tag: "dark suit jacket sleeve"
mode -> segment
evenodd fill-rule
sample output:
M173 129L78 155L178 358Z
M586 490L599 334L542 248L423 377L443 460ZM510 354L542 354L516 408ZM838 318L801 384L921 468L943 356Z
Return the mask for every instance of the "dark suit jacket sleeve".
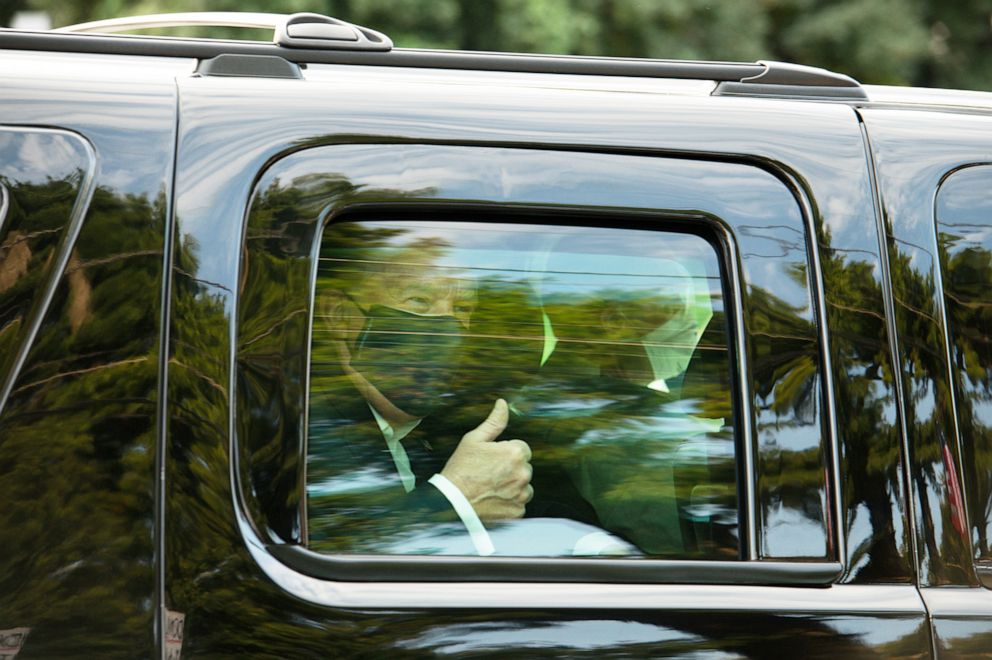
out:
M324 422L311 411L307 472L307 510L310 547L318 551L346 553L400 553L417 551L404 549L415 539L429 540L433 534L450 540L460 536L470 538L460 519L445 496L426 480L443 466L445 457L424 450L420 443L404 442L417 481L414 490L406 492L381 432L365 406L366 417L361 417L359 412L347 417L338 412L328 413Z

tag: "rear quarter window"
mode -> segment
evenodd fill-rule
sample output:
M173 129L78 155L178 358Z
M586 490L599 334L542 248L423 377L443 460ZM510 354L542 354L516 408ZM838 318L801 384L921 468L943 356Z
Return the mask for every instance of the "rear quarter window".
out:
M957 421L961 440L963 483L959 482L956 470L949 470L946 477L953 519L946 522L971 537L976 561L992 562L992 414L992 340L988 331L992 324L992 198L988 195L992 186L992 166L974 166L957 171L945 179L938 192L936 200L936 218L953 374L956 390Z

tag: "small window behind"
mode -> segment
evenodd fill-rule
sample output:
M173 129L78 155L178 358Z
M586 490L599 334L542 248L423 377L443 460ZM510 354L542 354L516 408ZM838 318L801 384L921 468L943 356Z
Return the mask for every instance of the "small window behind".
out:
M733 365L719 254L712 243L690 232L389 218L329 224L323 234L313 309L306 478L308 544L323 553L530 556L612 556L729 559L739 558L737 465L732 390Z
M946 480L950 498L952 519L945 523L972 540L976 560L992 563L992 335L989 330L992 325L992 218L992 166L979 166L963 169L947 178L938 191L936 209L940 257L953 371L956 390L956 415L962 442L962 464L964 483L960 485L948 448L944 449L943 460L948 467ZM965 521L962 503L966 503L969 520Z

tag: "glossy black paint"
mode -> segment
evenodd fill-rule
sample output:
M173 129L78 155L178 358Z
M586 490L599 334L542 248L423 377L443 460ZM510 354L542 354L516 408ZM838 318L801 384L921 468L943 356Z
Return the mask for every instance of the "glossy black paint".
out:
M203 120L189 122L188 170L181 166L179 175L192 183L186 195L197 208L211 208L210 216L224 218L219 230L198 238L206 253L218 253L235 238L236 219L242 215L251 177L269 160L291 147L342 141L423 141L460 142L487 137L488 144L534 146L521 140L541 135L542 146L587 144L589 149L644 153L652 149L669 153L749 154L763 161L789 163L786 172L797 169L796 188L809 184L815 221L823 224L820 241L826 287L826 314L836 319L840 332L830 343L831 360L848 378L836 380L835 389L853 384L854 410L842 405L837 411L843 466L858 473L876 466L884 472L851 479L855 491L846 498L851 570L883 581L911 579L907 530L900 527L902 482L897 463L867 460L877 452L881 456L898 455L899 445L895 424L894 391L886 379L890 371L877 267L877 246L863 142L849 108L822 106L824 116L804 119L808 106L710 98L704 103L678 97L648 95L644 105L631 108L622 93L573 90L546 95L535 109L530 85L495 100L489 92L513 79L454 78L455 84L423 93L422 77L373 72L388 79L372 85L368 71L328 66L334 84L323 84L318 67L311 67L309 82L269 81L189 80L183 102L185 115ZM230 105L251 104L252 136L240 135L232 121L225 127L209 120L228 116ZM278 101L266 108L258 105L259 94L287 95L294 84L303 86L293 104ZM222 188L217 187L218 171L226 165L241 173ZM787 140L774 140L776 124L796 122ZM233 291L234 274L228 270L223 277L203 277ZM347 106L338 101L350 82L356 87ZM725 122L727 107L740 116L735 125ZM872 423L863 425L864 410L874 411ZM791 250L789 239L775 236L785 250ZM213 259L212 269L233 267ZM708 117L712 117L713 127L700 131ZM598 125L594 139L584 127ZM830 142L819 137L830 131Z
M0 116L0 139L5 145L0 173L12 199L6 223L0 226L0 255L3 359L0 380L13 377L0 420L0 629L30 628L19 657L63 657L77 655L130 658L151 656L156 648L156 462L163 250L170 186L175 120L175 72L187 69L180 61L133 61L97 68L89 57L25 57L5 51ZM26 340L23 366L13 373L10 360ZM79 211L78 227L72 226L73 203Z
M857 475L845 484L843 517L849 549L813 545L814 553L846 559L845 583L911 582L907 531L902 525L904 484L899 463L868 458L900 455L877 260L878 250L863 139L853 110L843 107L641 94L636 105L622 91L541 90L541 79L516 87L512 77L455 76L444 86L425 85L424 74L312 66L305 81L180 80L182 126L177 181L177 250L172 317L176 356L170 378L167 604L187 615L187 647L191 652L222 653L250 638L253 649L275 652L321 647L336 626L348 626L348 641L334 640L342 654L358 654L363 647L405 654L407 635L436 640L442 648L472 621L471 608L429 612L446 602L491 603L486 626L455 648L483 653L508 634L520 650L533 647L536 633L586 601L571 598L534 607L525 630L489 583L462 597L460 586L409 584L400 598L377 597L371 585L298 582L331 608L299 605L259 575L257 560L274 576L287 570L255 543L280 539L256 521L265 521L245 463L237 475L245 485L249 517L239 520L254 559L243 551L232 505L240 496L226 476L232 437L245 419L231 413L237 388L272 389L237 376L237 292L259 285L261 253L233 253L229 246L242 244L246 206L260 170L287 153L319 145L378 143L392 148L347 146L369 173L396 168L399 190L370 195L369 201L397 201L412 192L430 199L439 180L421 177L401 154L417 152L409 143L532 150L535 176L563 171L553 150L743 160L773 171L809 208L824 273L826 315L840 330L829 342L829 361L847 377L834 381L842 468ZM701 637L743 653L789 621L789 641L818 637L830 617L808 602L795 620L745 614L747 593L729 591L720 623ZM741 264L750 280L787 295L792 279L760 270L761 258L794 260L799 273L809 273L808 239L801 225L784 232L756 227L741 229ZM620 625L611 643L592 633L548 647L564 654L588 646L618 654L663 655L672 627L691 633L665 596L647 601L633 590L626 598L656 632L649 645L623 639ZM761 442L787 444L789 429L828 407L817 395L813 409L792 406L775 381L783 375L770 366L753 390L763 398L756 421ZM854 625L879 631L888 643L924 654L930 643L920 605L907 605L908 628L890 625L868 600L855 607ZM487 175L478 184L470 169L460 174L466 185L490 187L494 201L515 201L516 189ZM258 414L276 434L296 423L273 406L258 406ZM291 231L261 232L258 239L284 245L288 255L304 254ZM537 202L581 205L584 192L566 186L562 197ZM797 308L810 333L819 314L814 301ZM400 607L386 628L369 604ZM302 304L291 302L272 319L305 314ZM764 539L790 533L787 525L763 525ZM760 208L761 199L728 182L729 190ZM354 186L350 169L332 179L344 191ZM301 384L294 377L279 395L293 401ZM772 515L783 515L798 502L783 496ZM248 601L256 606L250 619L230 615ZM871 653L864 637L844 652ZM261 324L260 331L299 333L281 325ZM819 497L823 517L833 516L826 492ZM363 612L343 613L339 606L364 602ZM479 199L477 194L444 193L443 199ZM770 557L780 551L770 539L759 550ZM260 349L252 364L277 357ZM815 392L823 385L814 377L803 386ZM765 473L774 483L774 465L766 463ZM518 597L534 601L523 584ZM284 282L299 282L300 272ZM821 622L807 629L804 620Z
M951 491L955 482L960 483L960 450L948 352L944 345L945 332L943 296L937 294L942 281L933 205L941 180L952 171L985 158L988 141L984 134L989 123L984 118L956 115L940 116L941 134L928 140L907 139L938 120L909 111L867 110L864 114L878 168L880 189L892 267L892 286L898 327L901 370L907 399L906 426L914 477L913 492L921 585L963 584L978 585L972 562L970 535L964 527L963 504Z
M866 109L867 141L852 107L659 92L640 80L599 86L581 77L462 72L401 71L355 66L310 66L303 81L192 79L192 60L6 53L0 127L53 127L78 135L96 154L94 190L77 239L48 249L67 256L61 277L0 420L0 538L16 540L0 562L1 628L31 627L22 657L158 655L155 618L160 607L186 614L185 655L338 656L460 654L647 657L704 654L715 649L748 657L926 657L932 646L924 601L934 618L935 649L976 657L991 646L988 592L977 585L971 539L956 532L946 470L961 467L948 355L936 348L944 340L932 198L947 171L987 159L989 127L984 117ZM755 446L761 460L758 556L836 559L845 571L830 588L711 585L336 582L297 575L264 547L296 538L295 528L270 525L248 461L235 461L241 424L263 422L280 439L300 432L282 407L301 398L301 376L273 382L272 365L283 358L265 342L294 338L293 314L306 314L298 298L256 308L280 324L251 327L239 294L266 285L265 255L250 243L268 241L286 261L286 290L308 286L299 225L292 218L271 235L249 234L245 214L262 172L281 157L311 148L352 151L352 165L336 183L344 197L394 203L410 197L578 206L602 199L553 178L592 153L605 162L671 159L757 169L794 194L798 223L735 228L744 306L753 312L747 329L768 344L798 333L797 349L787 356L752 350ZM421 149L527 153L535 169L561 197L532 199L496 176L452 171L445 189L407 156ZM791 462L819 466L813 504L790 484ZM882 254L873 203L868 141L875 153L887 248ZM727 194L760 213L764 200L749 187L725 181ZM802 536L799 552L791 550L796 518L822 521L823 533ZM636 176L607 205L638 208ZM164 452L165 499L156 513L156 448ZM265 405L239 410L237 393L252 388ZM53 185L74 187L77 198L85 176L63 172ZM899 415L904 410L910 479L904 470ZM0 342L26 327L1 317ZM390 168L398 187L384 191L374 174ZM769 291L794 304L784 312L761 298ZM162 313L169 313L168 354L160 352ZM245 361L243 329L260 338ZM166 222L174 186L174 231ZM0 220L0 245L14 227ZM174 141L178 138L176 177L171 176ZM892 272L891 298L882 282ZM804 449L788 457L782 446Z
M987 117L948 113L937 118L918 112L875 109L863 111L876 159L892 270L892 286L899 332L901 370L907 401L906 428L913 479L912 490L917 541L919 582L932 617L937 646L949 656L979 657L992 647L992 592L979 587L974 561L985 552L983 537L987 510L978 492L981 482L975 478L977 452L983 449L975 434L981 427L982 388L968 387L961 371L965 354L960 332L960 300L950 300L939 293L946 286L954 296L957 276L952 268L958 246L948 234L962 218L954 215L948 205L953 200L937 192L945 182L954 196L954 180L982 175L974 166L988 164L990 121ZM981 217L969 230L981 233L988 220ZM962 455L970 458L967 470L962 464ZM988 207L980 204L972 212ZM961 585L973 587L962 592Z

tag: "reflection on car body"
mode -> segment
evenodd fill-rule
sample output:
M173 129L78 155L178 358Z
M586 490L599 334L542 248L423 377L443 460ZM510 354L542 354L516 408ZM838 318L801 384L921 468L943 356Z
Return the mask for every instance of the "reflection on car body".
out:
M311 14L284 19L277 44L0 30L4 61L0 132L0 533L0 653L21 657L480 655L828 657L985 657L992 642L992 436L987 432L990 358L986 333L990 275L991 98L862 85L837 73L769 63L684 63L393 50L386 36Z

